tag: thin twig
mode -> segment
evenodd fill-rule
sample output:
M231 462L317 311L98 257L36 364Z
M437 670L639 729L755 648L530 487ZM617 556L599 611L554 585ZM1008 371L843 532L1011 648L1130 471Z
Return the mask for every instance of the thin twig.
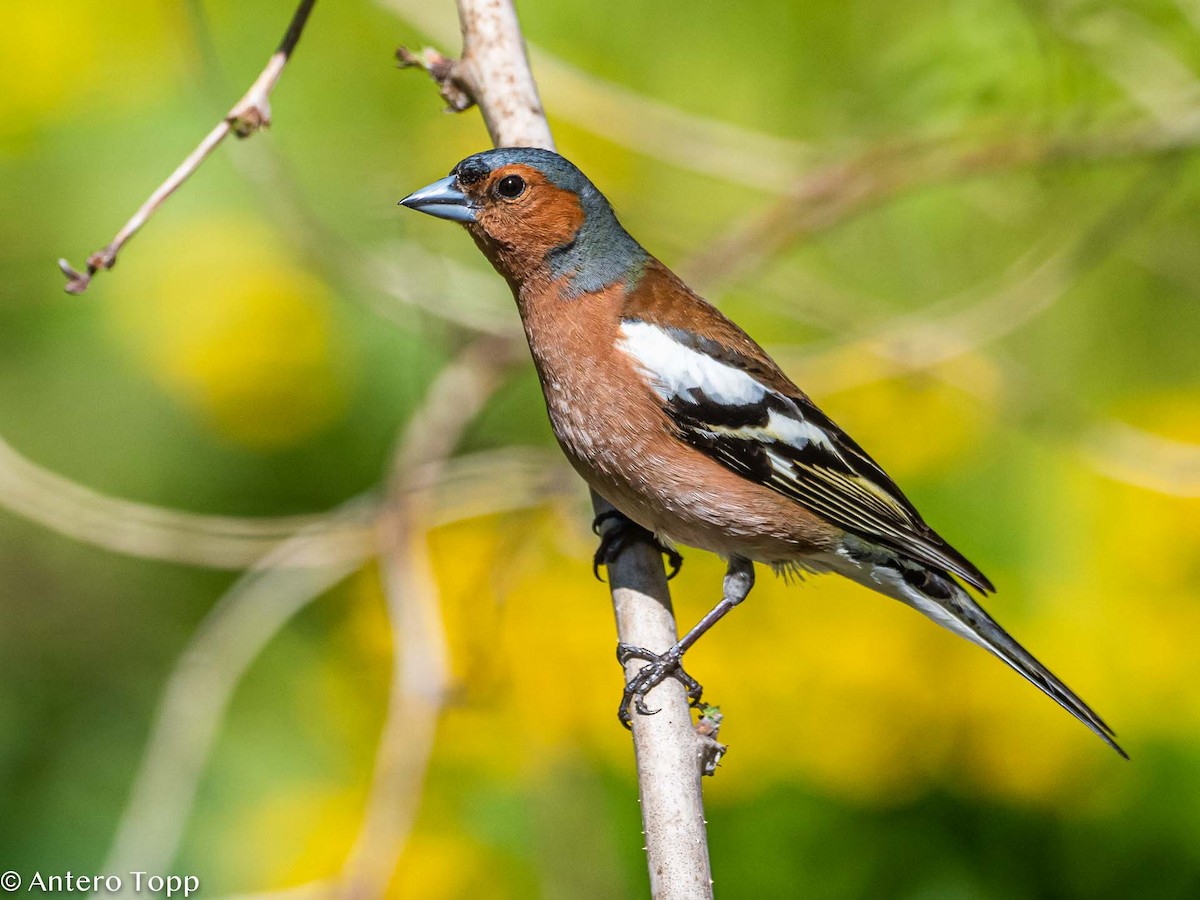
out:
M1079 444L1086 460L1098 471L1112 479L1164 494L1182 497L1200 498L1200 449L1197 445L1156 435L1120 422L1109 421L1098 424L1086 432Z
M230 698L254 658L297 613L360 566L364 560L330 560L314 565L323 536L321 530L311 529L290 538L265 556L225 594L205 619L179 660L163 692L129 802L121 818L109 859L110 866L146 865L159 860L168 867L188 818L197 785ZM403 504L412 509L432 500L424 512L422 527L533 507L566 489L563 483L545 482L541 464L525 455L492 453L481 459L469 456L417 466L409 474L410 489L421 498ZM325 529L340 523L358 530L369 520L380 521L377 504L358 497L330 516ZM509 492L510 474L519 489ZM370 530L378 537L379 525Z
M893 142L870 148L854 157L817 168L804 177L790 195L743 220L688 259L680 268L690 282L712 292L758 269L766 261L813 234L829 230L853 216L919 188L1043 165L1074 163L1098 163L1176 155L1200 147L1200 122L1188 128L1167 128L1156 122L1140 122L1117 129L1083 134L1027 134L988 143L955 138Z
M313 558L311 543L322 538L316 529L294 536L263 559L228 591L206 618L180 659L164 692L127 808L121 819L108 860L113 872L154 865L156 871L166 871L174 857L206 762L231 696L252 661L294 615L361 565L362 558L300 567L296 560ZM513 357L486 340L470 347L436 379L425 402L408 424L395 456L397 469L386 510L381 516L376 501L360 498L343 506L332 518L338 522L359 524L368 517L375 521L374 535L392 534L396 528L417 541L423 528L437 516L437 498L456 438L494 389ZM401 556L385 556L385 578L397 641L397 672L389 721L410 724L415 731L437 708L428 698L440 696L445 666L437 655L439 633L424 585L431 584L410 542L392 548ZM371 866L402 847L398 816L405 807L415 808L428 749L396 739L395 723L381 745L376 782L370 802L376 817L368 816L360 846L371 847ZM496 511L475 506L473 513ZM422 609L414 614L410 601Z
M1121 88L1131 101L1167 130L1181 129L1192 130L1200 123L1200 85L1190 61L1162 38L1161 27L1136 11L1131 4L1099 4L1072 3L1056 5L1048 19L1057 32L1071 42L1084 48L1092 58L1095 66Z
M845 390L869 380L927 370L971 353L1016 331L1053 307L1085 273L1109 257L1130 233L1171 192L1181 168L1169 159L1152 168L1119 201L1108 208L1073 241L1035 266L1029 267L967 307L937 316L932 309L897 317L874 329L870 335L840 341L825 350L807 345L796 352L782 351L776 358L798 360L809 375L804 379L807 386L815 380L823 391ZM866 372L845 362L862 353L874 354L888 365Z
M331 512L294 516L253 518L202 514L125 500L100 493L31 462L0 437L0 507L61 535L101 549L140 558L232 571L267 566L309 567L361 562L375 552L376 539L369 511L356 520ZM434 468L416 465L410 477L424 491L432 484L433 505L428 512L435 525L504 510L526 508L569 493L566 464L553 465L533 449L516 449L463 455ZM304 535L303 549L277 556L274 552L298 535ZM377 502L364 495L363 508Z
M413 308L456 326L476 333L508 338L517 346L524 346L524 335L519 322L513 314L511 297L503 284L479 268L471 267L449 257L437 255L411 241L392 241L363 259L363 280L392 300L405 305L408 309L380 310L383 314L411 327Z
M298 516L253 518L199 514L110 497L35 464L0 438L0 507L60 534L111 551L131 556L220 569L239 570L255 565L280 545L301 533L307 535L304 554L287 556L289 565L308 566L354 562L367 557L374 543L370 527L362 521L349 521L327 513Z
M58 261L59 267L68 280L64 288L68 293L79 294L85 291L98 271L111 269L124 246L162 205L169 196L187 180L230 133L243 139L270 125L271 113L269 99L302 34L316 0L300 0L282 40L266 66L246 93L146 201L122 228L108 245L89 255L85 272L77 271L64 258Z

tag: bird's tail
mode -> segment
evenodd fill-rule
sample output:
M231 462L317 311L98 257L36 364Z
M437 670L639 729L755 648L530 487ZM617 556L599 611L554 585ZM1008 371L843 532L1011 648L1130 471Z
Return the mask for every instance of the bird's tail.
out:
M833 568L866 586L906 603L944 627L989 650L1084 724L1122 757L1128 759L1127 753L1114 741L1115 733L1085 702L1014 639L949 575L889 552L869 560L847 557Z

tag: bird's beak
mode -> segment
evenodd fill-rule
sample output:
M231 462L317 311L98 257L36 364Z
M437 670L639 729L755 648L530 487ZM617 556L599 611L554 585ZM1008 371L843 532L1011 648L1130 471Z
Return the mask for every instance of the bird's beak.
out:
M411 194L399 202L400 205L441 218L464 223L476 221L475 210L470 200L459 188L456 176L452 175L433 183Z

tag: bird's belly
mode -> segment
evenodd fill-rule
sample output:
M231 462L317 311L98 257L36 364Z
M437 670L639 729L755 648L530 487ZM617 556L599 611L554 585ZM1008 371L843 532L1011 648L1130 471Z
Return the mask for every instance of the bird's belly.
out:
M671 543L700 548L727 557L734 555L770 564L796 562L835 548L827 526L815 522L811 514L778 493L742 478L698 450L678 441L663 423L645 415L602 415L581 403L572 403L557 395L551 382L546 389L547 405L554 431L568 460L591 487L631 519Z

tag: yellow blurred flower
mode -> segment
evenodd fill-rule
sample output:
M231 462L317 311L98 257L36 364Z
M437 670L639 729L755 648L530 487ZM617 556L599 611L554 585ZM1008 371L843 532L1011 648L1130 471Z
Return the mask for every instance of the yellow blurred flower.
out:
M422 900L464 900L483 897L494 898L517 897L519 892L494 876L497 870L502 870L489 850L457 830L452 834L441 833L431 834L419 832L413 835L406 845L396 873L389 887L388 896L400 900L415 898Z
M289 259L276 245L270 233L235 219L210 219L189 223L182 231L167 235L165 223L156 223L162 234L137 245L137 265L124 266L123 278L111 282L120 299L111 307L116 331L144 362L151 376L180 404L200 416L221 436L248 447L270 449L297 443L330 424L342 413L345 403L345 373L336 350L336 335L331 316L331 299L325 286Z
M708 790L718 797L742 797L764 783L802 779L829 793L875 803L898 803L951 775L976 793L1037 803L1082 803L1110 757L1078 723L984 651L945 632L912 611L843 580L824 575L793 586L762 573L751 600L689 653L689 666L728 715L722 736L734 749ZM441 753L509 776L539 772L561 755L583 747L602 754L618 769L629 764L629 740L612 719L621 676L611 653L615 637L607 595L588 575L586 560L549 553L554 525L548 516L524 534L535 550L536 566L520 566L497 609L497 597L479 589L496 563L506 529L499 519L441 528L434 539L436 568L454 608L447 618L462 686L461 704L448 711L439 746ZM1116 678L1102 631L1108 624L1103 611L1081 616L1081 599L1031 598L1038 617L996 613L1055 668L1080 683L1106 714L1122 711L1104 692ZM672 584L678 620L685 626L711 605L723 571L719 560L693 552L683 575ZM475 662L462 667L466 646ZM476 559L484 571L461 564Z
M312 782L290 784L286 790L279 790L257 805L245 804L237 807L232 820L222 834L220 858L225 876L235 882L259 889L287 887L332 877L339 873L360 830L364 799L362 790Z

